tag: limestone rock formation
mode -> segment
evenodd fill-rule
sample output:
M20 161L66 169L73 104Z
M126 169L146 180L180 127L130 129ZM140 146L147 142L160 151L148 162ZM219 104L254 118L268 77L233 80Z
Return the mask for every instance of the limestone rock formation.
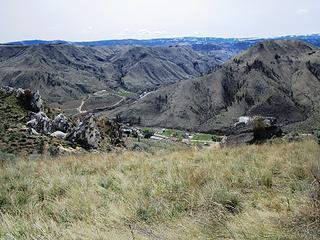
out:
M124 144L122 136L122 131L121 127L118 123L111 121L107 118L103 117L100 117L97 121L97 125L101 132L101 137L109 143L114 146L118 146L119 147L124 146Z
M83 147L83 148L90 149L94 148L95 149L99 147L99 144L101 139L101 135L99 129L98 129L95 117L91 115L87 117L79 124L79 126L75 128L72 132L67 135L66 139L71 142L76 143Z
M59 131L56 131L52 133L51 132L50 136L60 139L65 139L67 134L63 132Z
M31 108L34 112L38 112L43 111L43 105L40 93L39 94L39 90L38 90L32 94L31 103L30 102Z
M16 94L16 98L20 99L21 98L22 98L25 93L25 90L21 88L19 88L15 91Z
M32 128L35 130L37 131L35 132L46 134L50 133L52 128L51 120L47 117L45 113L43 112L34 113L32 112L31 114L30 121L27 122L27 127Z
M60 131L65 133L69 131L70 129L70 125L67 118L66 118L64 114L61 113L55 117L52 123L52 127L53 131Z
M122 131L120 125L102 117L97 118L93 115L80 116L76 118L72 118L68 119L62 112L51 120L48 116L52 116L55 111L46 108L45 111L37 111L43 108L41 97L37 90L34 94L29 90L19 89L15 89L11 87L0 87L0 110L2 110L0 117L0 136L6 143L3 145L13 153L17 148L32 154L35 151L42 154L47 152L52 155L56 155L65 152L74 153L73 149L98 149L102 151L110 150L114 147L123 147L124 143L122 137ZM11 143L11 134L14 132L17 136L21 136L21 141ZM33 141L34 145L29 144Z
M16 89L12 87L8 86L2 86L0 89L3 92L10 95L15 93L15 96L18 100L21 105L27 110L37 113L44 110L41 96L38 90L37 91L32 93L30 89L24 89L20 88Z

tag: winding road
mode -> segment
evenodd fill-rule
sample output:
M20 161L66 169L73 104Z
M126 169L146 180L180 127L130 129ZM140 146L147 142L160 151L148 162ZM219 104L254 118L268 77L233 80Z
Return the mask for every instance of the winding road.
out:
M85 103L90 97L90 96L82 100L81 104L80 105L77 109L77 112L78 110L79 114L86 113L92 113L106 110L110 110L116 107L122 103L125 99L124 97L120 97L122 98L117 102L115 104L103 107L91 109L89 110L82 110L82 108Z
M80 105L77 109L77 112L78 110L79 114L86 113L94 113L103 111L107 110L111 110L115 108L123 102L124 102L126 98L118 95L118 96L122 98L117 102L115 104L103 107L96 108L88 110L82 110L82 108L85 103L90 97L91 95L89 95L89 96L83 99ZM137 99L134 103L146 97L154 91L151 91L140 95L139 99ZM99 93L106 91L107 90L103 90L96 92L92 94L92 95L96 95Z
M85 102L88 98L84 99L83 99L81 103L81 104L77 109L80 114L84 113L88 112L84 110L83 112L82 109L82 108Z
M93 113L107 110L111 110L113 109L122 103L125 99L126 98L122 97L123 98L114 104L110 106L107 106L99 108L92 109L86 112L90 112Z

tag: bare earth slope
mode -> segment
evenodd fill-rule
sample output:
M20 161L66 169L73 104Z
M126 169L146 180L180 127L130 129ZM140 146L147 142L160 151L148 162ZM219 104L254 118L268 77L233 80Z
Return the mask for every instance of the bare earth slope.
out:
M178 83L154 92L136 103L107 113L111 116L119 115L125 120L131 120L140 117L142 124L148 126L159 126L206 131L220 131L234 122L240 116L257 114L276 117L280 122L288 127L297 127L308 130L319 126L320 86L320 53L319 49L309 44L298 41L268 41L258 44L227 62L207 76Z
M197 77L209 72L218 61L213 57L209 57L203 54L197 52L187 47L142 47L128 46L108 47L92 47L76 46L60 44L49 44L45 45L21 46L14 46L6 45L0 46L0 85L9 85L13 87L31 88L33 90L39 89L43 97L49 102L62 102L81 98L86 94L95 92L104 89L125 89L132 92L141 92L185 79Z

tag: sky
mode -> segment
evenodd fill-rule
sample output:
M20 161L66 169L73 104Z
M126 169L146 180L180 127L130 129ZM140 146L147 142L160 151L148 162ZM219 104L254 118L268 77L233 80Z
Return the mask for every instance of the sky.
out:
M320 33L320 0L0 0L0 42L6 42L30 39L81 41L87 41L109 39L123 39L130 38L143 39L169 37L197 36L202 37L270 37L288 35L299 35Z

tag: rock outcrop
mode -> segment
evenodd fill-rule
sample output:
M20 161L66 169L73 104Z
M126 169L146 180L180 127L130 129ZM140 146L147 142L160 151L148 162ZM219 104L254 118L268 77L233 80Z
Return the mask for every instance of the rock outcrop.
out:
M101 137L109 143L114 146L120 147L124 146L124 144L122 136L122 131L121 127L118 123L111 121L107 118L103 117L100 117L97 121L97 125L101 132Z
M65 139L67 134L63 132L59 131L56 131L52 133L51 132L50 136L60 139Z
M32 111L31 116L31 120L26 123L27 127L32 128L38 132L39 133L48 134L51 132L52 126L51 120L47 117L45 113L43 112L33 113Z
M32 94L32 96L30 104L31 108L34 112L38 112L43 111L43 103L41 97L41 96L38 90Z
M25 90L21 88L19 88L15 90L14 89L16 98L21 100L21 101L25 100L23 98L25 94ZM14 88L8 87L5 89L9 89L9 93L11 92L10 90Z
M37 90L34 94L29 90L19 89L15 89L11 87L0 87L1 99L5 100L6 110L10 112L0 118L0 121L6 123L2 126L3 130L0 132L7 133L4 138L9 139L12 132L19 132L19 135L23 135L21 141L23 144L28 145L31 140L36 143L38 149L42 149L38 153L48 152L52 155L56 155L56 153L66 152L67 149L71 148L75 149L79 147L87 150L91 149L108 150L114 146L119 147L123 147L122 133L120 125L111 121L106 118L98 118L93 115L81 116L74 118L68 119L62 112L52 119L47 116L54 116L55 110L44 107L41 97ZM14 152L14 147L19 148L18 144L14 143L15 145L9 150ZM18 117L12 117L15 112L19 112ZM14 111L12 114L10 104L15 105L11 107ZM60 151L64 146L66 150ZM24 134L20 134L22 128ZM32 153L32 147L28 152ZM59 149L54 147L59 145ZM10 119L10 124L7 123Z
M67 118L63 115L65 114L60 113L60 114L56 116L52 122L52 127L53 131L60 131L65 133L69 131L71 126L70 125Z
M98 129L95 117L93 115L89 115L73 130L67 135L66 139L71 142L76 143L83 147L84 148L88 149L95 148L95 149L99 147L99 144L101 140L101 135L99 129Z

